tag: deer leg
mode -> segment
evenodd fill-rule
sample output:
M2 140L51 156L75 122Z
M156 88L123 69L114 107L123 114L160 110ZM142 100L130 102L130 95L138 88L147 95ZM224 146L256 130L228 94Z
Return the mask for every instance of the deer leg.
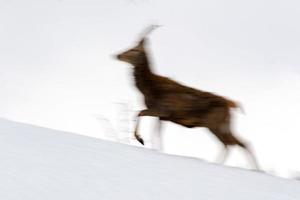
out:
M243 148L247 153L247 157L248 157L250 161L252 166L256 169L259 169L259 167L255 157L251 150L248 147L244 142L242 142L232 134L232 132L230 128L230 124L228 120L227 122L220 124L221 125L214 129L210 129L225 146L228 145L237 145Z
M224 126L220 128L209 128L209 129L219 140L224 146L223 150L220 153L217 158L217 163L223 164L228 157L229 153L229 149L228 144L225 139L228 137L228 133L224 132L229 130L228 127L229 126Z
M259 170L260 168L258 164L257 160L252 151L249 147L244 145L242 148L244 149L247 154L248 159L249 157L250 162L254 169Z
M144 141L141 136L140 136L138 132L140 121L140 117L138 117L136 123L134 134L135 138L143 145L144 145Z
M240 141L240 140L230 133L230 136L228 141L229 141L231 145L237 145L244 149L247 154L246 155L248 158L250 162L250 164L254 169L259 170L259 166L257 161L253 153L249 147L248 145L243 142Z
M225 144L223 149L217 158L216 162L222 164L224 163L227 158L229 153L229 149L227 145L226 146Z
M157 150L160 151L164 150L163 149L162 133L161 131L162 127L162 122L159 118L156 125L156 129L157 129L152 136L152 147Z
M140 136L138 132L140 120L140 117L145 116L160 117L164 117L168 116L166 114L159 111L147 109L145 110L140 111L137 117L136 125L134 133L135 138L143 145L144 145L144 141L141 136Z

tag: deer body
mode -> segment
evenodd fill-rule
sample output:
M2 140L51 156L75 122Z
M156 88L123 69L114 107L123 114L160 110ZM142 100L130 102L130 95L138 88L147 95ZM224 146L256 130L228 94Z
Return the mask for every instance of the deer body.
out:
M161 121L169 121L189 128L198 127L206 127L214 134L225 147L225 154L221 160L224 161L228 150L228 146L233 145L237 145L245 149L251 156L256 168L258 167L254 157L245 143L232 134L230 126L230 109L238 107L235 102L226 98L204 91L185 86L166 77L160 76L153 73L148 58L148 54L145 48L145 37L138 44L138 45L118 55L117 59L133 65L133 73L136 86L143 95L147 109L141 111L139 112L135 132L136 139L143 145L144 141L138 133L139 121L141 116L151 116L156 117Z

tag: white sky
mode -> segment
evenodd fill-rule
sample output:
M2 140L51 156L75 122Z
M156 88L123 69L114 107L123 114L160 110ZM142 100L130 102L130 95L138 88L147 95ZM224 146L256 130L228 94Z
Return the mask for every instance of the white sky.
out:
M149 47L152 53L154 66L157 73L171 77L190 86L227 96L242 103L246 111L246 116L235 112L235 128L238 135L251 143L263 168L268 171L274 171L281 176L287 176L296 171L300 171L300 161L298 154L300 150L300 129L298 123L300 108L300 29L298 21L300 17L300 4L291 0L282 1L260 0L245 2L233 0L191 1L127 0L101 1L97 0L25 1L11 1L1 0L0 5L0 87L1 94L0 116L19 121L59 129L66 130L102 138L109 125L96 119L96 114L110 121L117 131L121 131L117 117L121 110L116 103L123 102L136 109L141 108L140 95L133 85L129 66L113 59L113 55L133 45L142 29L153 22L164 26L151 34ZM209 133L203 129L188 129L167 123L164 129L166 152L199 157L213 162L220 148ZM246 166L242 152L233 151L228 164L238 166ZM147 137L151 131L149 127L151 120L145 119L141 132Z

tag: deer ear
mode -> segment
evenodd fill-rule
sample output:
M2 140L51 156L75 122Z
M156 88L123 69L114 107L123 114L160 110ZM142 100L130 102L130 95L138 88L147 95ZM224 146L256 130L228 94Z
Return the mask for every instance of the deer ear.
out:
M139 44L142 46L143 46L147 43L147 39L145 38L143 38L140 42Z
M138 44L138 48L140 49L144 49L145 44L146 46L147 40L148 39L144 38L141 40L140 41Z

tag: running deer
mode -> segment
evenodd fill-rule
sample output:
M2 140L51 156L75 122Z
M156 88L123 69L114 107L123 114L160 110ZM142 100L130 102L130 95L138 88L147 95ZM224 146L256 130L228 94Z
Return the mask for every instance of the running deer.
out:
M146 30L139 41L137 45L124 52L117 55L116 58L121 61L131 64L133 67L133 74L136 86L143 95L145 104L147 108L138 113L134 136L140 143L144 145L144 141L138 131L140 121L140 117L145 116L158 117L158 126L161 127L161 121L169 121L183 126L188 128L201 127L205 127L209 129L224 146L224 151L222 151L219 158L219 162L223 163L227 157L229 150L229 146L237 145L244 149L251 160L254 167L258 170L258 165L256 160L248 145L233 135L230 127L231 119L230 108L239 108L239 106L236 102L215 94L185 86L166 77L160 76L154 73L151 68L151 63L149 62L148 53L146 47L147 35L158 26L149 26Z

